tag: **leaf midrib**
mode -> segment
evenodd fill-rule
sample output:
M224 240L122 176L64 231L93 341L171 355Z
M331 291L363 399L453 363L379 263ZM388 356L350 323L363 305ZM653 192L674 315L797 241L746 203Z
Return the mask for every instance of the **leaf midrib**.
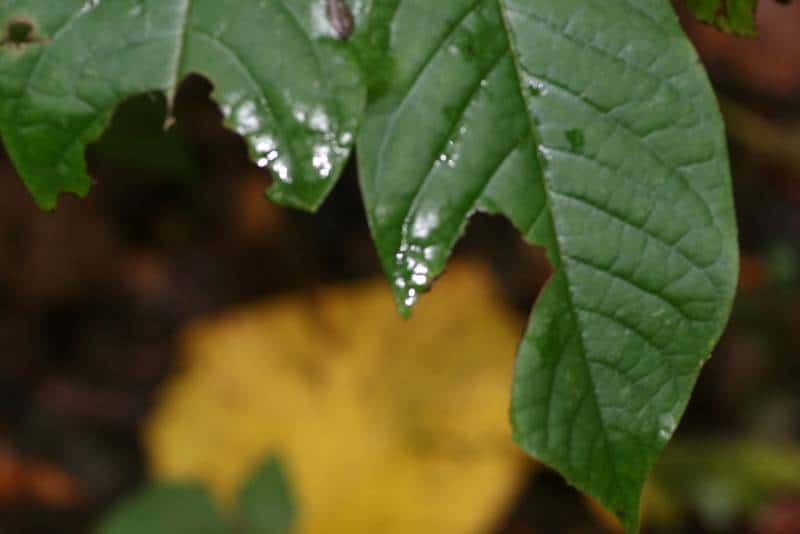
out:
M183 72L184 52L186 45L189 21L193 4L193 0L182 0L183 3L180 9L179 25L177 31L177 37L175 45L175 52L173 58L173 67L171 75L171 82L167 89L167 101L168 109L171 111L180 80L181 73Z
M485 79L491 76L502 63L506 56L510 54L510 50L504 50L493 59L474 85L469 90L468 95L458 109L458 117L453 121L454 125L433 152L434 158L422 180L411 198L408 209L404 210L407 218L419 205L421 198L420 194L426 187L434 173L439 154L443 152L473 101L474 97L480 90ZM464 216L468 215L492 181L493 174L489 174L487 179L476 195L473 201L469 205ZM500 166L516 149L519 144L514 144L508 152L500 159ZM408 220L403 226L403 240L407 239L408 227Z
M566 265L567 260L557 238L558 232L556 219L551 205L549 179L546 165L538 148L541 142L538 131L530 116L525 95L525 89L521 75L522 68L519 62L519 55L514 44L513 31L507 17L507 12L511 10L506 5L504 0L496 0L508 40L508 44L514 67L514 74L516 78L522 102L525 106L525 114L530 127L530 134L534 141L537 162L542 172L542 186L545 191L544 198L545 210L548 214L554 232L557 236L552 240L552 246L560 264L554 268L561 271L565 282L568 301L568 308L578 331L578 341L580 348L581 360L585 366L590 387L592 400L600 422L606 455L613 474L613 482L616 487L619 483L619 471L612 455L608 454L610 443L605 417L600 407L595 379L588 359L582 322L576 310L575 300ZM564 358L559 358L560 363Z
M590 383L591 397L600 422L605 452L611 466L615 485L619 482L618 469L613 459L608 453L610 442L604 416L600 408L595 380L587 358L587 354L581 321L577 314L568 274L564 266L566 259L557 239L553 239L555 252L558 257L565 282L567 286L567 295L569 299L569 310L578 331L578 342L580 347L581 359L585 366ZM380 176L383 168L389 135L422 78L443 45L452 35L461 24L476 8L483 0L476 0L455 20L419 68L412 79L399 106L394 110L387 126L378 153L375 175ZM520 73L521 69L512 37L512 31L506 17L508 9L503 0L489 0L496 2L498 7L508 41L508 50L514 64L514 72L520 92L521 101L526 108L525 112L529 125L530 134L536 147L540 144L538 132L532 121L527 107ZM537 148L536 155L538 165L542 169L545 207L554 229L556 224L551 205L547 174L540 154ZM418 195L418 191L412 197L411 203L403 216L403 226L407 225L407 219ZM487 178L487 183L491 181L491 176ZM423 182L420 188L425 186Z
M377 153L376 166L373 176L382 176L386 149L397 121L426 73L439 53L440 49L461 25L474 11L477 5L486 0L474 0L460 16L455 19L439 41L432 49L431 53L427 56L412 78L401 102L394 110L384 131L384 135ZM414 201L415 194L403 218L408 218L408 213ZM392 25L397 12L396 10L387 24Z

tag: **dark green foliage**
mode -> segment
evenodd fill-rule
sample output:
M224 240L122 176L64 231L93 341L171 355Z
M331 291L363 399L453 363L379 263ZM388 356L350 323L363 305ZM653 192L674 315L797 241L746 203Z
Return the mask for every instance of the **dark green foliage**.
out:
M273 171L271 199L313 211L331 190L357 138L359 173L367 214L378 252L402 312L407 313L441 272L475 211L506 215L529 243L546 248L555 272L535 306L519 352L510 414L515 439L525 450L562 472L569 481L618 513L631 533L638 529L639 499L645 476L678 425L698 374L727 322L737 278L737 241L724 130L710 85L667 0L377 0L344 4L322 0L117 0L108 2L21 0L0 4L0 23L12 31L0 47L0 127L5 147L39 205L50 210L61 192L88 192L83 150L101 134L119 101L153 90L165 91L169 108L180 81L191 72L209 77L228 126L246 137L254 162ZM753 33L754 0L686 0L697 17L738 33ZM244 517L253 528L262 524L252 505L263 497L249 485L242 495ZM279 476L269 464L261 475L267 479Z

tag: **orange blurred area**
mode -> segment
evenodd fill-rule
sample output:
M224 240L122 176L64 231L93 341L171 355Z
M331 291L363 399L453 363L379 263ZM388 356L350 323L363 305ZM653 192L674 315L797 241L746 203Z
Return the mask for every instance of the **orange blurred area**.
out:
M59 468L42 462L26 460L11 450L5 447L0 447L0 506L6 506L23 501L34 501L42 505L50 507L68 508L80 506L83 498L79 481Z

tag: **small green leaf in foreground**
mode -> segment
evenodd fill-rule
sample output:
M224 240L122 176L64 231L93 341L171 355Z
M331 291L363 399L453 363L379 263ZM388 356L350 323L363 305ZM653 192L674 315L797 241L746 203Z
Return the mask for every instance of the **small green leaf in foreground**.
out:
M737 240L724 131L714 94L668 0L376 0L373 6L390 25L391 45L385 52L386 82L373 97L358 139L361 186L378 251L401 308L407 311L443 270L448 257L474 211L505 214L529 242L546 247L555 272L536 303L518 357L512 396L511 420L516 441L528 452L561 472L573 485L594 496L619 516L630 533L638 530L640 493L648 472L679 423L699 371L722 331L730 311L737 277Z
M295 498L283 465L278 458L273 456L269 458L260 466L256 470L240 490L238 498L239 518L248 534L287 534L291 531L297 515L297 507Z
M229 534L232 533L221 517L206 490L200 485L177 483L161 483L143 490L137 495L118 506L101 524L97 530L98 534Z
M119 101L154 90L167 92L170 103L182 79L190 73L205 75L214 85L213 97L221 105L226 125L246 138L254 162L271 169L275 180L269 194L274 200L304 209L316 209L329 192L350 151L364 102L361 76L348 44L340 41L325 15L324 0L118 0L101 2L96 0L20 0L0 2L0 28L29 27L32 35L21 44L5 38L0 45L0 131L6 149L36 201L45 209L53 208L61 191L85 195L90 186L84 159L85 147L100 136Z
M747 36L753 36L757 35L756 12L759 0L685 0L687 7L694 16L702 21L713 25L725 32Z

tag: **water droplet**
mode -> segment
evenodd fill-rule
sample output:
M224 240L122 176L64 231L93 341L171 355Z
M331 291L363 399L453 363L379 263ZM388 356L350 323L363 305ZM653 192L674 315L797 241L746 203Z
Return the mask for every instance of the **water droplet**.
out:
M550 163L553 158L553 154L552 150L545 146L541 145L538 149L538 151L540 158L539 158L542 165L545 170L550 167Z
M317 170L322 178L326 178L330 176L333 166L330 155L331 151L330 147L326 145L316 145L313 150L312 163L313 167Z
M441 251L441 247L437 246L429 246L423 249L423 253L425 260L431 262L439 255Z
M664 441L668 441L671 437L675 430L677 425L676 419L670 414L666 414L659 418L659 438Z
M318 108L313 111L309 121L309 125L313 130L324 133L331 131L331 122L329 117L322 109Z
M258 136L253 139L256 151L259 153L267 153L274 150L277 145L273 137L267 135L262 136Z
M411 233L412 238L416 240L426 240L438 226L440 221L438 212L434 210L428 210L417 215L414 220Z
M79 11L80 12L78 13L82 15L89 11L99 6L100 2L100 0L87 0L82 6Z
M283 162L277 159L272 168L272 169L280 180L285 183L291 183L292 181L289 176L289 170L287 165Z
M237 133L241 135L246 135L254 133L261 129L261 122L259 117L256 112L257 108L255 102L251 100L241 102L236 110L234 120Z
M428 283L428 277L429 267L422 263L417 263L414 267L412 271L412 281L415 285L425 287Z
M241 92L232 91L230 92L225 92L220 95L220 99L219 103L221 111L226 118L231 117L234 107L241 101L244 96Z
M542 96L546 94L546 90L545 86L542 82L538 80L533 79L528 81L528 89L531 96L538 97Z
M396 267L394 285L398 292L400 302L405 309L401 310L404 314L408 313L418 300L420 295L427 290L431 282L431 268L426 259L427 253L424 247L406 242L395 255L397 269Z

